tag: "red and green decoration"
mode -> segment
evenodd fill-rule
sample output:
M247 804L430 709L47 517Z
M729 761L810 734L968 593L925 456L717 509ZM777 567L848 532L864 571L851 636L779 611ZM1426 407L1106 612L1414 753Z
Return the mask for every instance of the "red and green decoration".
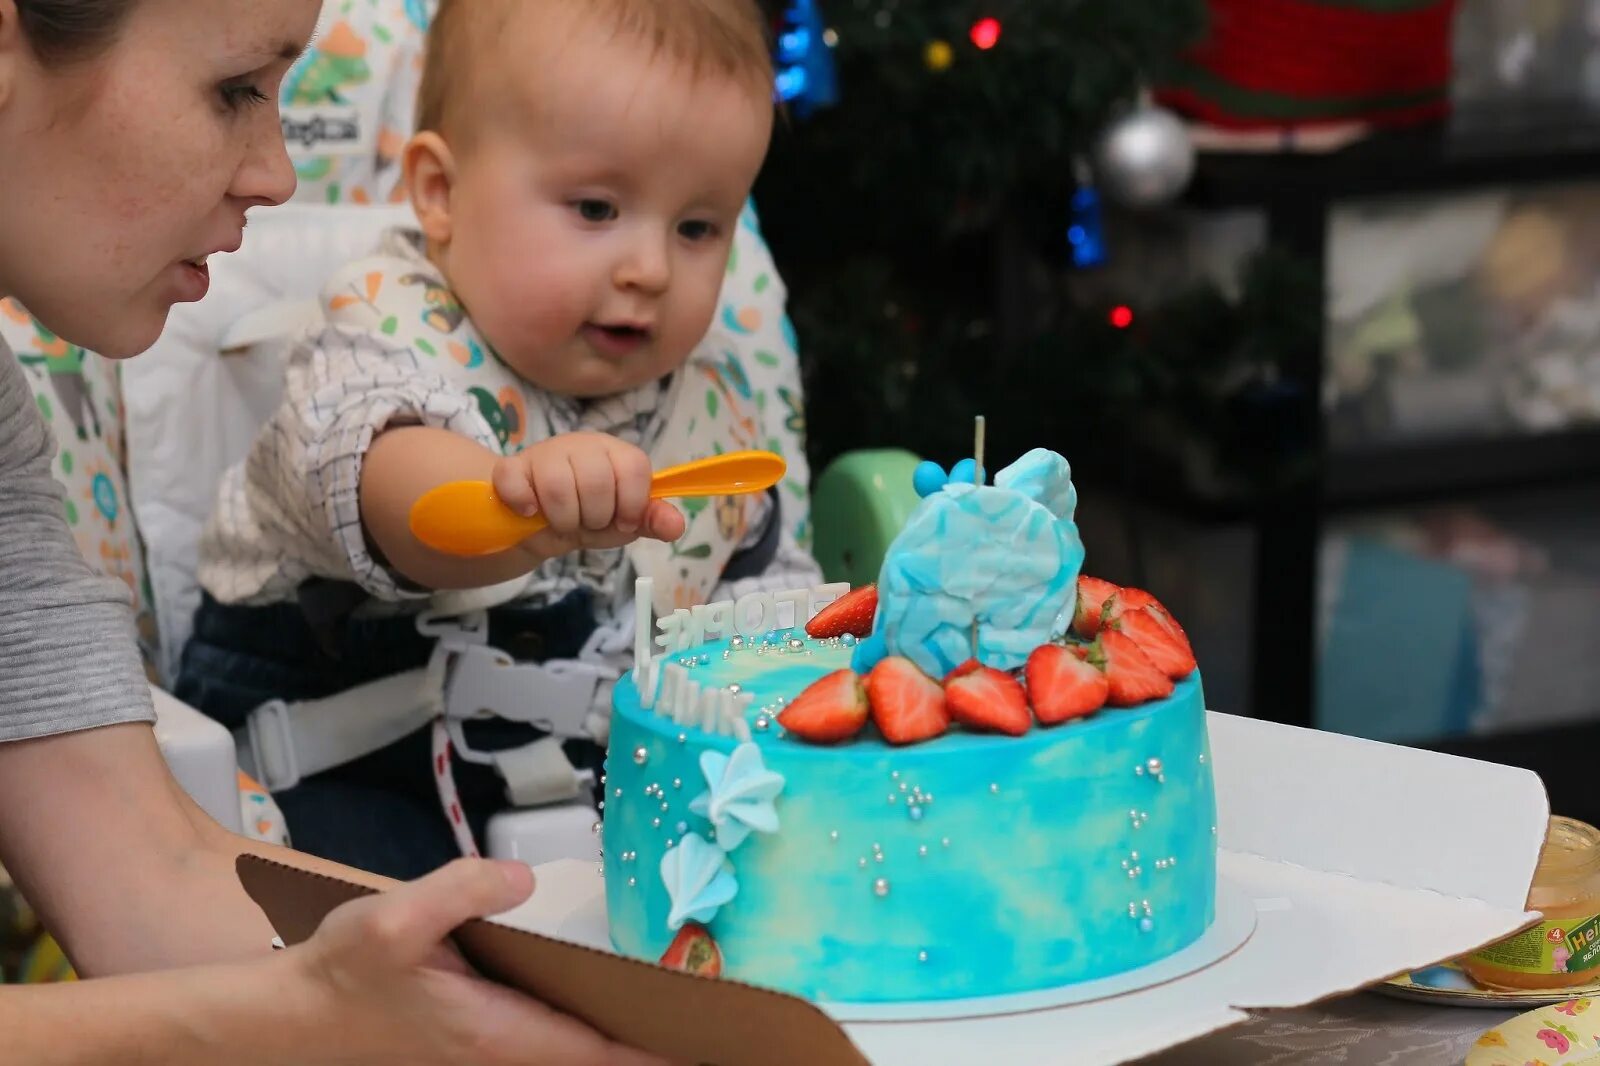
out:
M1449 112L1452 71L1452 28L1459 0L1207 0L1211 25L1205 38L1168 67L1158 98L1172 108L1213 125L1237 129L1280 128L1354 122L1396 127L1438 119Z
M1000 670L970 659L941 680L928 676L907 658L890 655L863 677L849 669L835 670L807 687L778 716L779 724L791 735L813 744L835 744L855 739L871 723L886 742L903 746L933 739L955 729L1020 737L1037 725L1053 726L1109 708L1128 708L1167 697L1197 666L1186 632L1151 593L1081 575L1074 621L1064 639L1034 649L1021 671ZM853 590L818 614L807 627L808 636L820 639L871 633L878 599L874 585Z

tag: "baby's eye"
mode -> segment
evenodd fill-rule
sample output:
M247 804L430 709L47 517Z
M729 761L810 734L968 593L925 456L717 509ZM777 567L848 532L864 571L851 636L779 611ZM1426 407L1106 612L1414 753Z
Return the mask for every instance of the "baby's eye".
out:
M718 231L715 224L707 221L697 220L682 222L678 228L679 235L686 239L695 242L703 241L715 237Z
M613 220L618 216L615 206L608 201L597 199L581 199L574 202L573 206L583 220L592 223L601 223Z

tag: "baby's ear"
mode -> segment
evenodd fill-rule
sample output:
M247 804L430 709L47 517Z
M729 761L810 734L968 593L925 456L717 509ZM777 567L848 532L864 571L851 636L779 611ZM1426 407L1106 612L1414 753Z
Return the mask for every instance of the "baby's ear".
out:
M430 243L447 244L452 236L451 193L455 178L455 164L450 147L439 133L430 130L417 133L407 143L402 151L402 180L424 236Z

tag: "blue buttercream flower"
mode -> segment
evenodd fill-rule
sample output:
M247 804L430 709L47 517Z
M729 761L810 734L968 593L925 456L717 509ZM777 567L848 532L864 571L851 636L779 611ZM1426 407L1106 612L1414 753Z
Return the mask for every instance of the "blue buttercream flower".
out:
M663 856L660 866L661 876L669 896L670 906L667 925L675 931L691 920L702 925L711 922L722 905L732 900L738 892L738 884L723 849L695 834L689 834Z
M784 787L785 780L781 775L766 769L760 748L755 743L744 743L735 748L730 758L712 750L703 753L699 762L710 790L691 800L690 811L707 819L716 827L717 842L729 853L737 848L752 830L767 833L777 832L779 820L773 801Z

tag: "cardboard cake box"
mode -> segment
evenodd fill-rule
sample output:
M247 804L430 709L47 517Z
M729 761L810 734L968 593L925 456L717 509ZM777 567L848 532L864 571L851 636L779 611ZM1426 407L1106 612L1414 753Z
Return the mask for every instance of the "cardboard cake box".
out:
M998 1053L1032 1063L1110 1064L1134 1060L1246 1020L1249 1011L1301 1006L1454 957L1519 931L1539 919L1524 907L1548 821L1548 803L1538 777L1529 771L1213 713L1209 717L1218 804L1219 880L1249 913L1243 931L1201 968L1085 1002L972 1016L893 1021L839 1021L802 999L734 982L689 976L606 951L602 886L593 863L560 863L538 868L539 890L514 912L463 926L454 934L461 951L482 972L580 1018L616 1039L657 1052L672 1061L722 1066L851 1063L903 1066L992 1060ZM330 909L371 889L275 863L244 856L238 874L287 944L307 938Z

